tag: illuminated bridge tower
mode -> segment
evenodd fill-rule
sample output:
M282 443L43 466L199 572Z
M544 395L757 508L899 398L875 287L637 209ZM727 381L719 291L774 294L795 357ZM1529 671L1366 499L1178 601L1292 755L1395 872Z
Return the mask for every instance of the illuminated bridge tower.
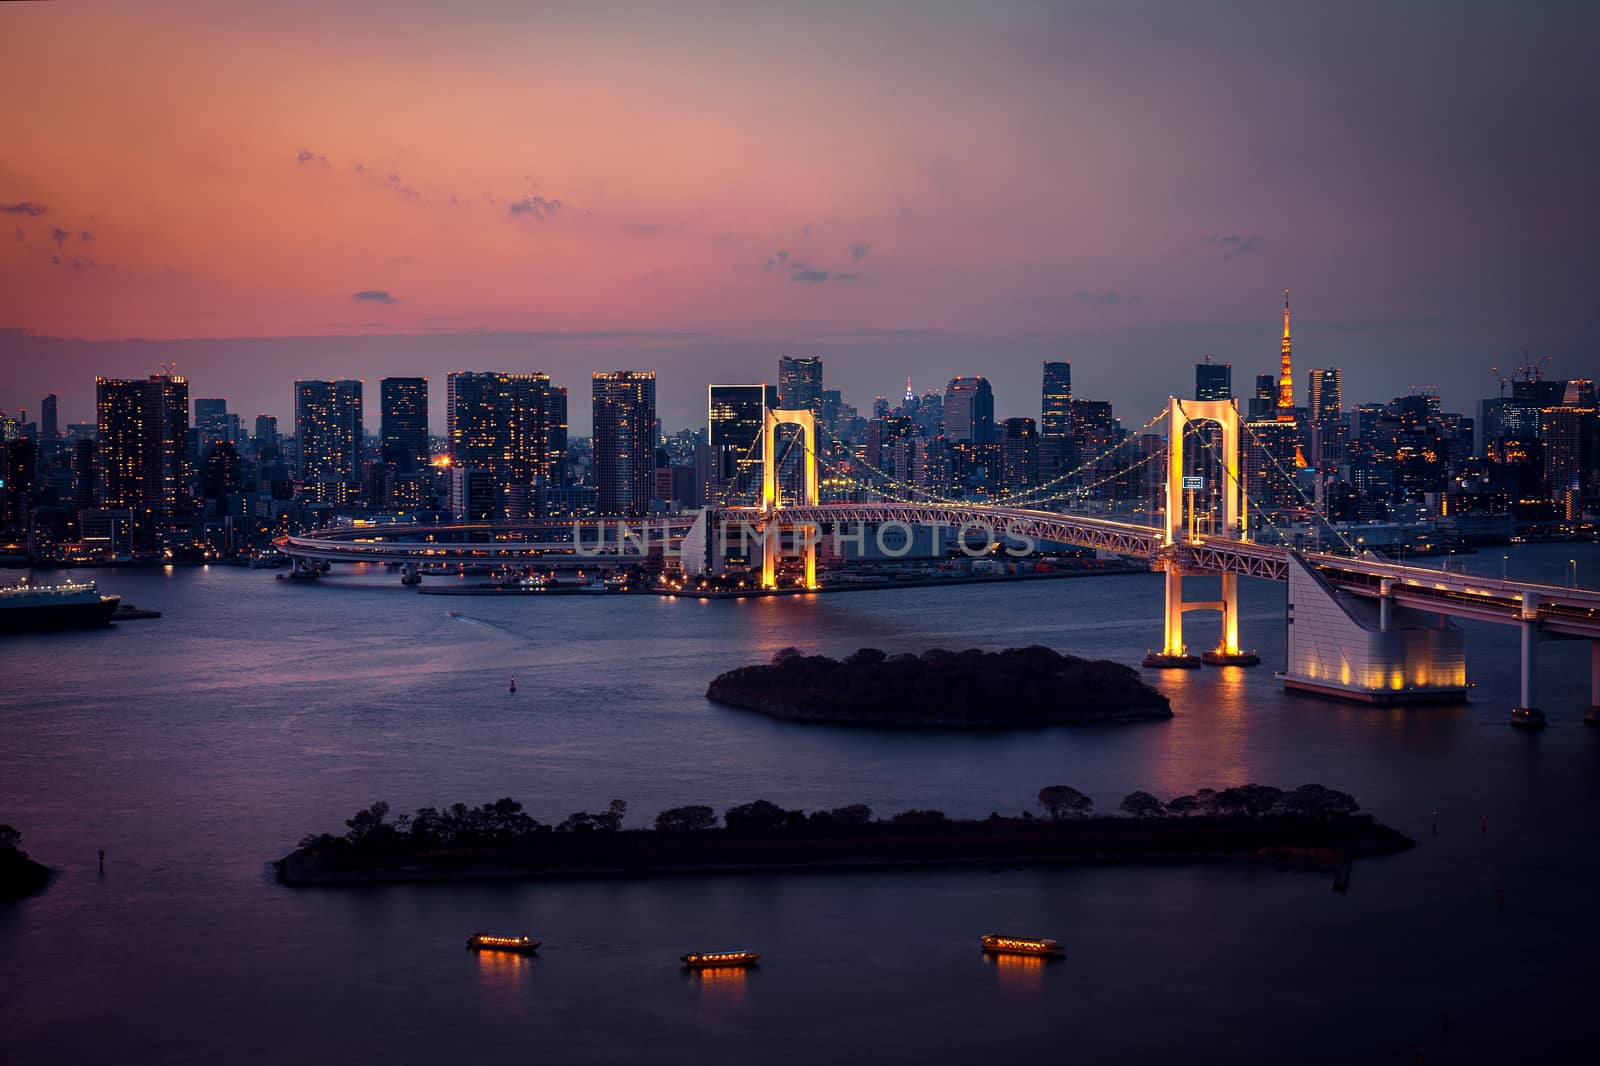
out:
M1184 447L1187 427L1194 422L1213 422L1220 426L1222 455L1216 466L1222 482L1214 498L1220 498L1222 510L1219 537L1232 540L1247 540L1247 502L1240 463L1240 421L1234 400L1188 401L1172 398L1169 407L1165 548L1157 563L1166 573L1164 641L1162 649L1145 657L1145 666L1169 668L1197 668L1202 661L1215 665L1257 665L1260 657L1239 647L1238 636L1237 574L1222 572L1219 601L1183 601L1183 580L1186 566L1193 568L1192 546L1203 542L1195 530L1197 516L1194 505L1196 494L1208 497L1198 479L1185 479ZM1217 647L1199 656L1190 655L1183 639L1183 613L1195 610L1215 610L1222 614L1221 638Z
M776 588L776 561L782 547L782 529L780 515L783 502L778 475L779 457L777 453L779 425L793 425L800 428L799 442L803 449L803 497L797 504L802 507L816 507L819 501L816 451L818 447L815 416L812 411L767 408L763 437L763 471L762 494L763 531L761 584L763 588ZM806 588L816 588L816 554L818 527L812 524L802 524L793 527L793 535L804 550L804 582Z

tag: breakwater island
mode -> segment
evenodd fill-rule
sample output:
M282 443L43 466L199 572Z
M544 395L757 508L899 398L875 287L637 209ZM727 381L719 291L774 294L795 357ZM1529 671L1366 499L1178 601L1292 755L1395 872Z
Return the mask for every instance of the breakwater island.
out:
M49 883L50 873L48 868L32 859L20 847L21 833L10 825L0 824L0 899L21 899L41 891Z
M1048 725L1173 718L1168 697L1144 682L1132 668L1106 660L1086 660L1036 645L994 652L931 650L918 655L891 655L866 647L840 660L787 648L775 654L771 663L738 668L717 676L708 687L707 698L718 704L794 721L898 727L985 729L1028 728Z
M1206 789L1164 802L1144 791L1128 794L1114 815L1095 815L1093 800L1067 785L1048 786L1038 793L1042 813L960 820L936 810L908 810L883 819L861 804L823 810L789 810L763 799L730 808L720 817L710 806L692 805L661 811L651 828L623 829L627 803L617 799L603 812L575 812L559 824L541 823L509 797L478 807L425 808L390 820L388 804L379 802L348 819L346 833L310 835L275 865L279 882L297 887L392 882L646 875L803 869L1071 863L1237 862L1334 871L1355 857L1404 851L1414 842L1362 813L1348 794L1311 784L1290 791L1254 784L1217 791Z

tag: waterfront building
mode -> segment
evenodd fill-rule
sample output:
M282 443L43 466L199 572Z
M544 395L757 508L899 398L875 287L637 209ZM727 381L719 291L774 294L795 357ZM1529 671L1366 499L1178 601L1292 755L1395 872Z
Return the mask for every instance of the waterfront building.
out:
M452 466L487 472L494 486L492 505L486 503L484 490L477 491L474 507L496 519L523 519L534 515L551 475L552 414L555 406L549 376L543 373L486 372L453 372L447 375L447 432ZM564 444L564 429L558 432Z
M620 371L594 372L592 382L594 464L598 511L605 517L641 517L648 513L654 487L654 464L656 444L656 381L654 371Z
M133 539L140 549L156 548L161 528L189 506L190 469L187 458L189 407L187 379L166 372L143 379L96 379L98 486L100 508L130 512Z
M351 379L330 380L304 379L295 382L295 428L299 452L300 496L313 501L337 506L353 503L358 495L363 437L363 381Z
M1068 438L1072 432L1071 413L1072 390L1071 377L1071 363L1067 361L1046 361L1043 365L1041 404L1041 417L1038 427L1040 437L1054 439Z
M404 476L423 472L429 463L429 383L426 377L386 377L381 380L380 462L392 465L397 475Z

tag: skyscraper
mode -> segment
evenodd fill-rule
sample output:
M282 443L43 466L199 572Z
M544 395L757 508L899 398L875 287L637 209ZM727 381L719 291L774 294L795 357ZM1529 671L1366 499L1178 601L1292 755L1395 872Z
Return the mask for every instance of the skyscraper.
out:
M1045 361L1043 367L1042 400L1039 432L1042 437L1056 439L1069 437L1071 433L1071 407L1072 391L1070 362L1057 362Z
M1341 370L1336 367L1325 368L1313 368L1308 372L1309 386L1309 414L1312 421L1318 424L1339 416L1342 406Z
M1278 383L1277 408L1276 418L1281 421L1294 421L1294 414L1290 325L1289 290L1285 288L1285 295L1280 374Z
M767 408L777 408L780 403L779 389L769 384L713 384L708 387L708 439L713 457L715 478L728 482L729 502L748 502L751 498L759 500L764 459L761 444Z
M1227 400L1233 398L1231 382L1231 363L1212 363L1208 354L1204 362L1196 364L1195 372L1196 376L1195 399L1203 401Z
M780 357L778 390L784 409L816 411L820 404L823 387L823 363L820 357L787 357Z
M540 507L543 488L550 484L553 409L560 402L552 398L549 376L540 372L519 374L492 372L451 372L447 377L448 435L453 466L486 472L494 489L494 500L488 501L481 486L475 495L475 510L492 512L495 518L521 519L536 514Z
M982 444L994 442L994 400L989 382L981 376L965 377L952 378L946 389L944 401L943 434L950 442L969 441Z
M387 377L380 381L381 420L380 425L380 460L386 464L392 464L399 475L413 474L426 469L429 457L429 379L420 377Z
M655 372L613 371L593 373L593 447L598 509L602 516L641 517L647 514L654 487L655 446Z
M363 382L352 379L328 380L304 379L295 382L295 425L300 457L300 492L311 500L337 505L353 502L359 485L363 434Z
M1038 484L1040 479L1039 462L1039 437L1033 418L1015 417L1004 420L1001 448L1003 489L1007 493L1015 493Z
M154 547L161 524L188 507L189 481L187 446L189 401L187 380L167 372L142 380L96 378L96 389L100 503L103 508L132 511L135 543L144 548Z
M58 400L56 394L52 393L43 397L40 407L40 436L39 445L41 457L46 466L54 465L59 451L60 437L58 417Z

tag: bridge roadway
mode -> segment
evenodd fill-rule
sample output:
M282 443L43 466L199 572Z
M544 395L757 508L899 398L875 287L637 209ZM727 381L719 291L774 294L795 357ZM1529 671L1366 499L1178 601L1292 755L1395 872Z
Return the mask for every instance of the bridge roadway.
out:
M963 527L1147 558L1155 569L1179 568L1185 575L1228 574L1280 581L1287 579L1289 548L1210 535L1167 544L1165 530L1145 525L1031 509L949 504L871 503L832 503L806 507L784 507L777 514L784 526L811 525L821 528L896 522L958 530ZM632 522L412 525L351 527L279 539L277 547L293 558L323 562L390 562L439 565L517 563L543 556L577 554L572 534L581 535L585 554L592 554L603 529L607 553L616 554L619 525L639 539L647 526L651 545L665 540L674 551L699 515L677 515ZM1325 553L1303 555L1334 587L1362 597L1387 598L1401 605L1455 617L1510 624L1536 620L1546 635L1600 640L1600 592L1486 578L1378 560ZM713 524L763 526L769 519L758 508L715 508L708 513ZM492 535L498 539L464 540L459 538ZM640 551L636 538L628 550Z

